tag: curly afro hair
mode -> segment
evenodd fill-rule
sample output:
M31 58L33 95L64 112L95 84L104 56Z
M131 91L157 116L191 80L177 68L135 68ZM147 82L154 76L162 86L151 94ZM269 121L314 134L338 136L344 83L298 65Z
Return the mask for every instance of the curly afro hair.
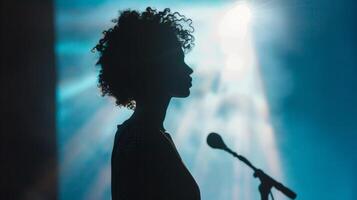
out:
M186 54L193 47L194 43L192 20L177 12L171 12L169 8L160 11L147 7L145 11L141 13L134 10L128 10L122 11L117 19L111 20L116 25L103 32L103 36L98 43L93 49L93 51L98 51L100 55L97 64L100 68L99 75L98 86L101 90L103 96L107 95L115 97L117 106L124 106L134 110L135 107L135 101L141 90L143 79L147 79L148 74L154 66L151 62L153 57L157 56L159 50L164 51L163 42L163 38L169 38L179 44L182 49Z

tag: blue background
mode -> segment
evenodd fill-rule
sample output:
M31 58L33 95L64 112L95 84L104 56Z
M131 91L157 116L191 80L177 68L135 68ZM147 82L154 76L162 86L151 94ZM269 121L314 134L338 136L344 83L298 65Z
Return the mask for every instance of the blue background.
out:
M57 94L57 123L60 164L60 199L110 199L110 158L113 139L117 125L130 116L131 110L115 107L112 98L102 98L96 84L96 74L98 69L94 66L97 56L90 52L100 37L103 30L111 26L110 20L117 16L117 11L128 8L143 10L147 5L159 8L169 7L193 18L197 38L196 47L187 57L187 61L197 73L193 76L194 85L191 96L184 100L174 99L169 109L166 124L168 131L172 134L177 146L185 162L201 187L202 199L258 199L257 188L259 182L252 177L248 168L236 162L227 154L209 149L204 143L208 132L213 131L221 132L227 143L246 156L254 163L286 184L298 193L298 199L357 199L355 191L357 187L357 153L355 145L357 140L357 48L356 3L351 0L334 1L330 0L265 0L249 1L254 16L254 8L258 17L253 18L252 36L263 88L256 91L251 89L248 95L257 94L263 96L269 107L269 124L274 131L274 147L261 145L259 131L252 131L252 137L239 137L235 135L239 128L222 128L224 122L236 117L250 122L244 104L234 107L235 95L221 98L223 84L233 85L238 83L233 81L224 82L216 75L224 64L222 53L217 51L218 41L209 41L201 38L209 38L211 31L215 29L209 12L216 13L228 9L238 2L232 1L163 1L56 0L56 51L58 79ZM278 156L279 166L269 164L270 156ZM196 121L196 126L183 121L186 116ZM279 154L264 153L267 148L276 149ZM275 191L276 199L287 199ZM186 136L181 136L176 132L187 132ZM213 64L201 65L211 59ZM213 125L218 121L222 121L221 125ZM238 95L237 101L245 99ZM261 121L258 115L253 120ZM241 144L250 144L246 149ZM254 123L246 127L255 128Z

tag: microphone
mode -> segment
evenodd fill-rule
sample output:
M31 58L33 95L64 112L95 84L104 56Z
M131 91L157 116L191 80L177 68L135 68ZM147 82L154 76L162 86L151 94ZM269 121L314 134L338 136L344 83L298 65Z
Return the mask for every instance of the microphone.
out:
M207 143L210 147L218 149L226 150L227 148L227 147L220 135L216 133L213 132L211 133L207 136Z
M261 194L262 199L268 199L268 195L270 192L270 188L274 187L279 190L284 194L292 199L295 199L297 195L293 191L271 177L250 163L248 159L247 159L243 156L236 153L227 147L222 138L219 134L212 132L207 136L207 144L211 147L216 149L220 149L226 151L231 154L250 167L254 172L254 177L260 178L261 184L258 190L262 193Z

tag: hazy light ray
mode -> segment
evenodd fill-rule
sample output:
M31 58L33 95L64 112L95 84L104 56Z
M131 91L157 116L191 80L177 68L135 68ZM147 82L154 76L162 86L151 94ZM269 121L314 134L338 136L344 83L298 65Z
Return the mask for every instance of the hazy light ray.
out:
M210 88L205 89L207 93L199 102L193 101L192 105L185 108L195 108L195 111L205 115L192 116L188 116L190 112L185 113L181 125L183 126L191 124L190 121L194 118L199 122L200 130L204 133L216 130L222 131L227 138L232 147L249 156L251 153L251 145L254 141L252 140L251 135L257 135L257 137L262 144L253 144L261 147L266 154L263 153L263 157L269 157L277 154L273 151L269 150L265 152L265 148L276 149L275 144L269 141L274 139L271 134L261 133L260 130L254 128L257 124L261 126L266 123L271 124L268 120L269 115L267 107L264 93L260 84L261 79L258 73L258 65L251 32L249 28L238 29L235 27L230 27L229 23L237 21L229 20L221 24L221 28L226 29L224 32L220 28L221 46L224 53L226 61L219 80L219 89L217 94L211 93ZM242 171L236 168L233 172L239 181L234 184L237 187L232 187L232 196L238 196L242 198L251 197L251 194L256 194L256 188L251 187L252 182L251 171L243 168ZM215 157L210 158L205 142L201 142L198 148L193 171L201 181L205 181L209 169L210 163L215 161ZM221 108L224 104L228 104L233 113L225 119L218 118ZM177 137L180 141L178 146L183 145L190 135L184 133L182 130L188 130L179 128ZM278 169L278 156L274 156L273 162L267 159L269 167ZM246 192L240 194L237 188L244 188ZM244 26L249 25L248 20L242 22ZM198 68L195 72L207 73ZM256 103L257 97L264 101ZM232 17L232 11L227 16ZM208 83L205 87L213 85ZM265 142L264 137L269 137ZM271 163L276 163L272 167ZM188 121L184 120L187 116Z
M92 118L85 124L79 128L77 132L73 133L73 135L65 145L63 149L63 159L61 163L62 164L61 169L64 174L67 170L71 170L71 165L78 164L78 158L83 159L87 156L88 152L88 148L91 152L92 149L89 148L93 142L94 135L95 136L99 137L102 131L97 129L103 126L98 124L109 118L103 116L106 116L109 110L109 106L105 106L107 107L100 108ZM98 131L91 131L95 129Z
M265 95L265 91L263 85L262 79L258 79L256 84L260 91L259 95L254 96L253 100L256 108L257 112L261 119L256 126L259 129L256 131L260 145L262 146L264 157L267 158L267 162L271 175L273 175L280 180L284 179L281 167L279 156L279 152L276 145L275 140L275 136L274 132L270 118L269 109L268 103ZM257 78L261 76L260 69L258 66L254 74Z
M191 128L193 123L194 123L196 117L196 113L193 106L191 105L189 105L185 110L186 112L182 115L186 117L184 117L181 119L180 124L176 131L176 135L175 140L178 146L181 146L183 143L185 139L189 135L190 131L189 129Z
M230 19L226 22L224 17L220 31L222 48L225 53L226 60L225 67L221 74L220 89L217 95L209 98L211 102L208 107L204 107L205 116L199 120L203 121L207 115L211 122L217 115L218 110L211 108L215 106L214 99L218 99L218 101L235 97L238 102L238 107L232 107L232 109L239 109L227 120L221 121L221 125L217 124L215 125L211 124L207 125L212 128L216 128L229 135L232 141L238 141L232 145L249 154L249 146L243 144L248 144L250 139L250 134L257 134L262 143L263 148L267 147L274 150L268 152L264 157L274 156L273 161L268 161L270 166L272 162L276 163L273 168L278 169L278 159L275 145L270 141L273 140L272 134L262 133L257 132L253 127L257 124L264 124L267 120L268 114L267 109L263 109L265 105L256 105L252 102L257 95L262 98L265 99L262 89L259 84L261 79L256 73L258 67L257 65L252 36L248 27L244 27L240 29L236 27L232 27L232 22L238 22ZM197 157L196 168L200 169L209 163L205 162L201 159L204 149L202 142ZM240 24L233 24L233 26L245 26L249 25L248 20L239 22ZM232 188L233 196L237 195L239 186ZM231 18L235 14L230 11L225 17ZM252 192L248 187L249 183L245 182L246 190ZM240 175L239 170L235 170L235 176ZM244 196L238 195L244 198L250 195L248 191ZM268 137L267 141L262 139ZM252 116L257 117L253 120ZM241 10L236 8L232 10ZM236 124L242 124L239 126Z
M104 193L110 188L111 184L111 165L112 164L108 163L103 167L102 167L92 184L88 190L88 192L85 198L84 199L88 200L92 200L103 199Z
M70 140L66 144L64 148L63 157L61 164L61 173L67 174L68 170L72 170L73 165L78 165L83 161L90 158L95 152L96 148L101 148L103 144L109 142L115 132L115 125L118 118L118 112L115 112L112 105L109 104L98 110L94 116L76 132L74 134ZM123 116L123 114L120 115Z
M213 120L217 112L216 111L218 106L219 100L216 95L208 94L206 97L195 103L196 107L195 106L197 113L205 113L199 117L200 124L198 125L200 130L205 133L202 138L201 142L197 150L197 153L195 157L195 161L193 171L194 174L196 174L198 179L201 183L209 181L209 172L212 161L216 160L215 154L210 154L211 148L210 150L207 146L205 137L207 133L216 130L220 130L216 128L219 127L219 121ZM203 196L204 198L204 193Z
M61 102L65 101L70 98L72 98L79 94L83 91L95 85L96 83L97 78L95 74L90 74L90 75L83 77L80 79L70 83L60 83L58 87L57 97L57 101Z

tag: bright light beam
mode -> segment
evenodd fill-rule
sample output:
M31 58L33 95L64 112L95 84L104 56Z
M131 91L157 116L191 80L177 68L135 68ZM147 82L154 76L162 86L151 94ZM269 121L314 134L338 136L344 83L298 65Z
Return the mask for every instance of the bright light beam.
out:
M205 96L204 100L201 99L194 107L197 109L201 106L201 111L206 115L200 117L200 129L205 129L209 132L215 130L224 134L224 136L229 142L232 148L251 158L259 166L261 166L269 172L275 177L281 179L280 161L275 143L274 132L270 120L268 105L263 86L257 56L254 45L254 40L251 28L254 22L253 8L246 3L239 3L221 13L218 23L209 25L217 28L218 38L209 38L209 42L218 39L219 47L223 54L219 61L224 65L219 71L220 75L217 93L211 93ZM232 192L229 199L250 199L255 198L257 191L255 183L251 176L249 169L241 168L235 166L231 173L234 174L234 182L229 190ZM211 169L207 169L207 166L214 165L210 162L216 162L217 160L206 161L202 158L208 158L204 142L200 147L196 159L195 170L203 182ZM179 135L177 137L181 139L180 143L185 143L184 139L180 137L182 133L178 131ZM227 197L222 193L222 199Z
M242 35L242 33L246 33L248 30L252 21L252 13L250 7L245 3L240 3L226 13L222 21L222 25L221 30L225 34L234 34L241 33L238 35Z
M222 76L221 88L222 96L231 97L236 97L236 101L243 103L238 103L237 114L227 124L231 124L231 130L226 131L232 133L241 132L231 136L234 141L238 141L235 145L244 152L251 153L250 141L255 141L253 145L255 150L257 145L264 154L264 158L267 162L270 171L276 176L281 177L281 173L277 149L275 143L274 135L269 116L268 109L268 105L262 83L262 79L259 70L252 31L251 29L253 21L252 8L246 3L239 3L227 12L222 19L220 26L219 32L222 48L226 57L226 61ZM249 192L243 198L250 198ZM237 177L242 174L235 170ZM255 138L258 140L251 140Z

